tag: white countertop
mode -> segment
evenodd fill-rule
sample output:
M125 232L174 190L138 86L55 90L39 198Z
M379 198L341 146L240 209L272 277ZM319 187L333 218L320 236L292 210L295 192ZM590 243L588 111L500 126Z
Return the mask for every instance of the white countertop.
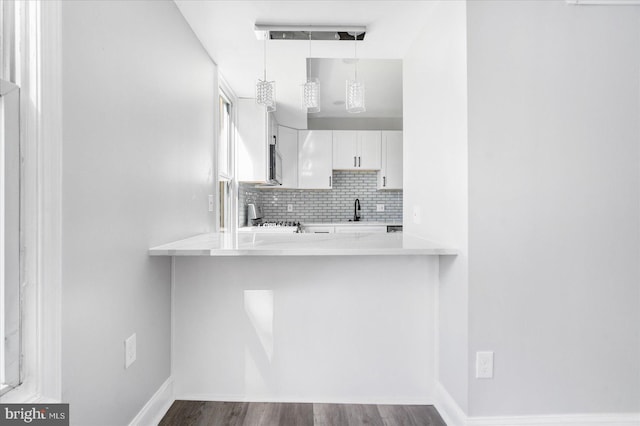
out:
M149 249L149 254L155 256L291 256L356 255L456 255L458 250L404 233L365 233L315 234L287 233L283 234L229 233L206 233Z

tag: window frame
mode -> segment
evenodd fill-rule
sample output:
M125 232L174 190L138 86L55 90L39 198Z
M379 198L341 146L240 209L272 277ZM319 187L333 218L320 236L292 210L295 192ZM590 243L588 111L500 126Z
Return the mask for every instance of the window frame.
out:
M21 311L22 383L0 397L1 403L53 403L61 401L62 386L61 355L61 299L62 159L62 99L61 0L14 0L16 5L16 43L15 78L20 90L21 199L20 236L22 313Z
M236 156L237 116L236 112L237 98L235 94L222 75L218 73L218 95L216 101L216 111L217 115L216 124L217 129L216 134L215 160L214 162L216 170L215 177L215 197L216 203L215 228L216 232L236 232L238 226L237 209L237 196L238 186L236 176ZM220 120L222 116L220 109L221 99L229 104L228 153L228 162L227 160L228 173L221 173L219 165L219 161L221 138L221 125ZM228 216L227 229L223 229L221 225L221 220L223 216L221 198L223 194L221 190L221 183L227 182L229 194L227 198L228 202L226 212Z
M20 247L21 221L21 195L22 189L20 160L20 88L15 84L0 78L0 129L4 131L0 135L0 313L0 396L19 386L23 379L21 364L22 357L21 290L20 282L22 275ZM15 130L15 138L5 139L5 125ZM10 338L13 343L9 344L12 350L7 354L6 345ZM14 119L6 123L5 118L12 116ZM14 167L4 167L12 162ZM5 156L10 154L12 160Z

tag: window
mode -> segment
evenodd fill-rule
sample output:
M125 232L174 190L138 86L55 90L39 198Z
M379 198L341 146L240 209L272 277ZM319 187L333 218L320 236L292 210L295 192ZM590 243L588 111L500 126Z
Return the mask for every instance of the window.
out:
M0 33L0 47L2 51L0 73L0 344L0 396L20 384L21 341L20 312L20 98L20 90L15 83L17 70L16 51L16 2L8 1L0 4L0 19L3 29Z
M20 214L20 196L19 103L19 88L10 83L0 79L0 307L0 337L3 344L0 345L0 394L18 385L20 381L20 249L20 234L19 230Z
M221 88L219 100L219 122L218 155L218 215L218 228L220 232L228 232L233 231L233 207L234 161L234 132L232 108L232 104L229 98Z
M219 100L219 109L220 113L219 122L220 128L218 158L218 172L220 176L230 178L232 166L231 161L231 146L232 136L230 131L231 129L231 103L223 93Z

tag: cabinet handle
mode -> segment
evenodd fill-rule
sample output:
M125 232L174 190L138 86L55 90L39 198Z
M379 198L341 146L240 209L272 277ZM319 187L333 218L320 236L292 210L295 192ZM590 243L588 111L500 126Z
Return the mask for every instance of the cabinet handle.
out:
M361 167L361 157L358 157L358 167Z
M386 187L386 176L384 176L383 179L383 187Z
M332 178L333 177L329 176L329 187L333 186L332 185Z
M354 167L356 167L356 156L354 156Z

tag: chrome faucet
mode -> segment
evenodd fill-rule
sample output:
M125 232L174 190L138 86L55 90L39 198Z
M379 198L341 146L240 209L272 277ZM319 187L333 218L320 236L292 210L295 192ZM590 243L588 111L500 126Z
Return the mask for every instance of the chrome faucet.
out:
M356 199L354 203L354 217L353 221L359 221L361 220L360 213L361 208L359 199Z

